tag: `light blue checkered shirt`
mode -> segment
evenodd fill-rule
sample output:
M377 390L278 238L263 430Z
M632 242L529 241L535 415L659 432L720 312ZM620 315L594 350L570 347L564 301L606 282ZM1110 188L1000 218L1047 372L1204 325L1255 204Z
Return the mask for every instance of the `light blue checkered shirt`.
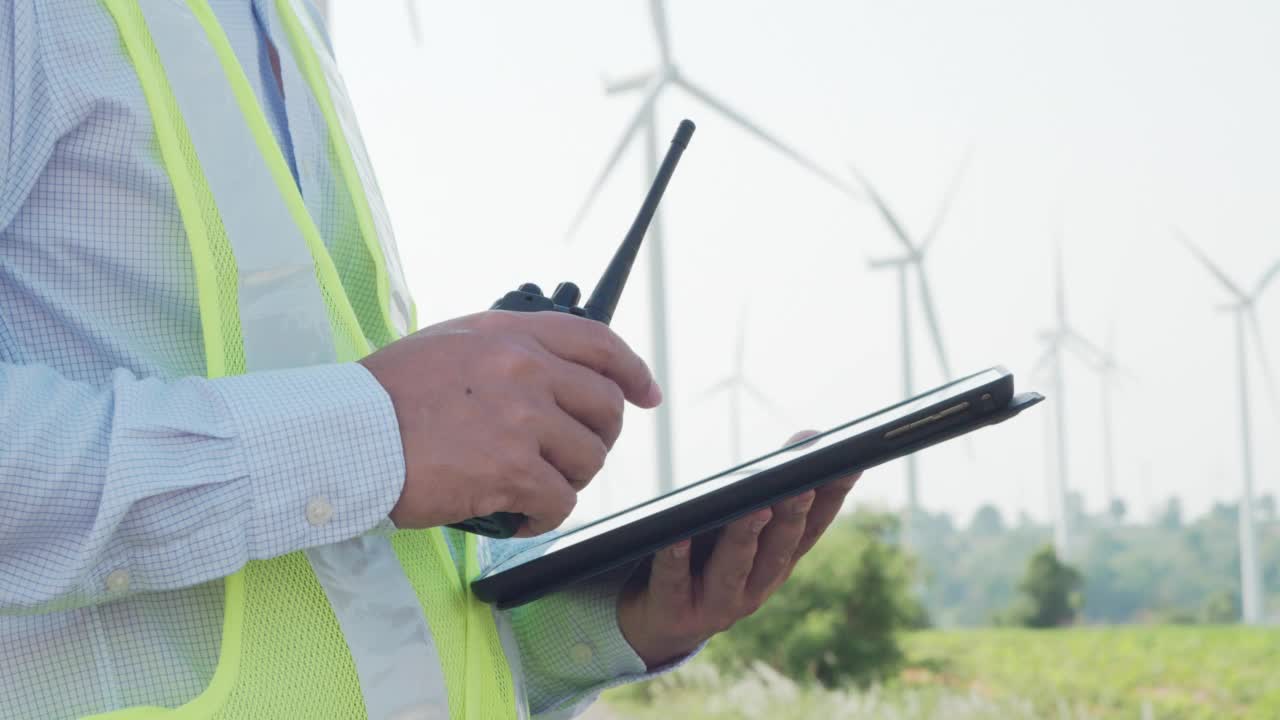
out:
M137 705L177 706L198 694L210 681L219 653L223 604L222 577L255 560L354 537L383 524L404 480L402 450L394 413L382 388L358 364L336 365L206 380L194 275L182 222L158 151L146 102L108 12L92 0L8 0L0 5L0 718L71 717ZM618 633L611 586L597 585L532 604L512 613L533 709L547 717L573 714L605 686L643 676L644 665ZM306 91L289 52L281 52L284 93L278 91L265 48L280 24L268 1L210 0L256 90L325 239L357 231L327 159L323 119ZM305 509L318 500L333 508L332 519L313 525Z

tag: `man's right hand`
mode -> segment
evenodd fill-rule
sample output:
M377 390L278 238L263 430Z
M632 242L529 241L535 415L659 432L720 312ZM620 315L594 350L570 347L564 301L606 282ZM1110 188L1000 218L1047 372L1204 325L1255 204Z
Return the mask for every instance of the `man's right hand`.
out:
M535 535L557 528L576 506L576 495L596 475L621 431L624 400L646 409L658 406L662 395L645 363L606 325L563 313L487 311L431 326L378 350L360 362L387 391L395 409L404 450L406 476L403 491L389 518L400 528L421 528L444 525L500 511L523 513L528 519L519 536Z

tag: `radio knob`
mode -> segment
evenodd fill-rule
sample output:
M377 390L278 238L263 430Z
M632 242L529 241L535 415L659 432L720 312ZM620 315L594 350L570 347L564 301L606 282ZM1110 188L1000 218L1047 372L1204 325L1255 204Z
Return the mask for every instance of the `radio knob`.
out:
M572 307L576 306L580 299L581 295L580 289L573 282L561 282L556 288L553 294L552 299L555 304L566 307Z

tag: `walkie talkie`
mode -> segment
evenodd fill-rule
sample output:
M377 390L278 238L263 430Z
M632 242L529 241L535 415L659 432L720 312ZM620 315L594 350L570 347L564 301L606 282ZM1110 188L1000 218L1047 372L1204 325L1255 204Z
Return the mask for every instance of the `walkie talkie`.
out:
M561 282L548 299L536 284L525 283L496 302L490 309L523 312L553 311L567 313L609 324L638 254L644 236L676 166L695 129L695 124L686 118L680 123L665 157L635 219L610 263L584 306L577 306L581 293L577 285L571 282ZM513 536L524 522L525 516L519 513L497 512L487 516L474 518L449 526L472 533L501 539Z

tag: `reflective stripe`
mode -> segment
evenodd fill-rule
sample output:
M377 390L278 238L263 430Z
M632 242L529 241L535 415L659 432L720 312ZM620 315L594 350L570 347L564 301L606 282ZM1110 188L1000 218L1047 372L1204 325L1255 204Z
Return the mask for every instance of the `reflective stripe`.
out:
M240 322L245 341L246 369L251 372L335 361L333 332L316 276L316 262L329 259L320 247L321 259L316 257L285 202L262 202L263 198L280 198L282 190L264 160L264 154L248 123L266 119L256 106L247 114L233 90L240 77L229 77L214 43L226 43L222 32L199 32L199 17L177 3L145 2L143 10L225 227L240 273ZM386 537L365 537L307 551L308 559L331 605L351 653L368 716L377 719L448 719L447 690L439 655L418 599ZM195 13L209 13L203 0L188 0ZM297 188L283 189L291 196Z
M491 610L505 657L510 668L516 702L517 720L530 720L530 713L519 646L509 616L494 607Z
M299 229L282 203L260 201L279 194L224 76L218 57L190 10L172 2L144 2L140 6L218 210L239 271L239 311L247 370L260 371L333 362L335 357L331 327L316 278L314 262Z
M370 535L340 543L308 550L306 554L327 597L352 655L368 715L372 720L449 719L449 710L446 681L440 656L413 587L405 576L389 540L384 536Z
M399 260L391 224L355 120L353 108L340 73L328 53L315 51L326 45L312 22L311 16L298 0L277 0L277 8L298 56L299 64L328 123L330 136L336 147L340 168L359 219L362 231L379 272L378 285L380 303L389 316L393 337L400 337L416 329L416 315ZM304 31L306 38L297 37L299 27ZM317 67L324 77L318 77Z

